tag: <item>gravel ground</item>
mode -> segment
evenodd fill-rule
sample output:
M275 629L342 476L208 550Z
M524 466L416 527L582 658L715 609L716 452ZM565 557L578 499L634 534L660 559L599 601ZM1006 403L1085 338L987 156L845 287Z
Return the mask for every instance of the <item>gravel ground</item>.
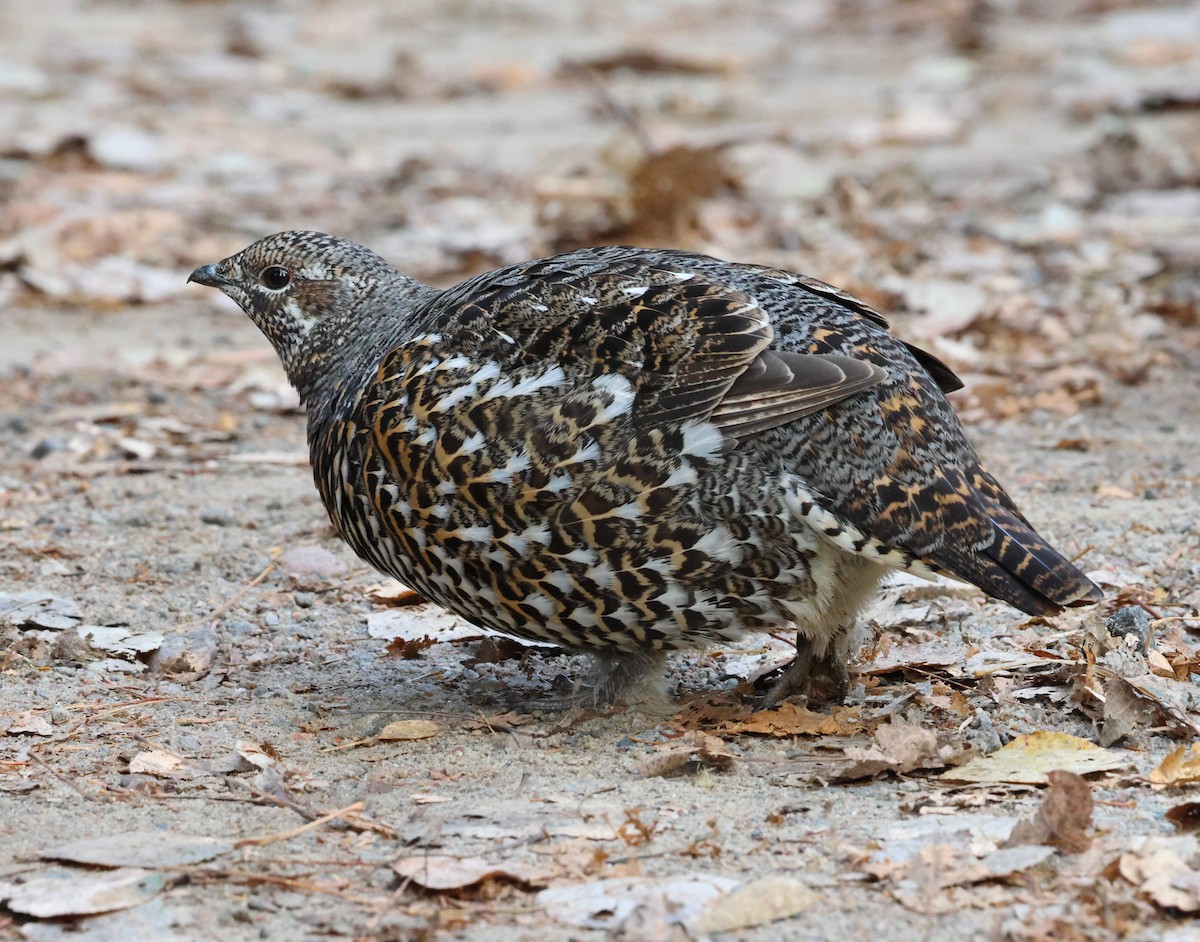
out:
M1161 763L1200 733L1200 513L1194 455L1200 442L1200 192L1200 13L1188 5L1070 2L1052 15L1029 3L453 3L50 3L0 9L0 829L0 939L698 939L864 939L1199 939L1200 854L1188 826L1200 755ZM273 230L302 226L353 236L435 284L571 245L619 241L673 245L790 267L854 290L890 314L897 332L948 359L969 383L955 399L986 462L1042 531L1070 552L1111 597L1097 610L1035 620L956 585L898 584L873 615L849 703L828 713L786 710L769 730L746 709L746 679L787 658L787 644L771 637L673 659L670 680L683 712L665 723L623 709L605 717L529 710L581 666L553 652L493 639L428 605L402 605L333 535L307 471L303 418L265 340L224 298L183 284L187 272ZM1084 785L944 773L1043 731L1108 748ZM1116 609L1144 612L1153 629L1143 652L1104 629ZM1061 739L1047 768L1079 768L1080 741ZM1040 814L1040 839L1009 833ZM62 844L108 837L88 856Z

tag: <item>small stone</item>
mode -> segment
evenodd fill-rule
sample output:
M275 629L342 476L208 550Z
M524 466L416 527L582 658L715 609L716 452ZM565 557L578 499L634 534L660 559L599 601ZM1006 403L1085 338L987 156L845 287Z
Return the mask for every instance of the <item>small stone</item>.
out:
M214 631L206 626L188 632L167 636L159 647L150 658L150 667L155 673L194 677L206 674L211 670L217 652L217 639Z
M320 546L297 546L284 551L278 558L279 565L288 575L298 580L315 577L328 579L344 573L347 568L346 563L334 554Z
M139 128L128 126L116 126L102 129L96 132L88 142L88 151L101 164L116 169L150 172L160 170L163 165L164 150L161 138Z
M49 438L42 440L36 444L29 454L32 459L36 460L40 460L46 457L51 453L64 450L68 448L67 443L59 439Z
M233 517L227 510L220 508L209 508L200 511L200 520L204 523L216 526L230 526L235 522Z
M1106 626L1109 633L1116 638L1123 639L1132 634L1136 639L1136 650L1141 653L1145 652L1151 625L1150 615L1141 606L1128 606L1118 610L1106 620Z

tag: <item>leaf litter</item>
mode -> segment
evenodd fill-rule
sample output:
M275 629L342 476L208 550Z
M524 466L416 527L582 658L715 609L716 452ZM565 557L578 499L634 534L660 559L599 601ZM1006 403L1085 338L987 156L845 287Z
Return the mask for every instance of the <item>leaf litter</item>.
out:
M462 14L441 10L399 32L382 4L246 12L210 4L150 18L156 56L109 22L96 52L97 13L82 8L47 32L36 17L14 19L0 87L0 123L10 125L1 182L0 297L9 344L1 355L0 592L0 798L23 821L23 802L57 802L55 841L107 832L119 809L206 827L234 808L277 815L242 870L209 862L187 890L172 889L131 910L70 922L81 938L119 916L143 915L151 930L114 922L113 938L221 935L204 918L229 911L221 884L251 885L266 905L243 914L277 935L408 935L507 928L554 937L536 885L509 879L527 839L583 901L577 915L636 939L767 924L773 887L796 908L780 929L846 939L849 912L885 926L898 907L963 919L961 933L1002 932L1015 939L1178 930L1194 902L1195 848L1156 842L1165 820L1185 826L1199 720L1193 457L1181 443L1197 420L1186 396L1196 347L1194 24L1176 10L1118 3L1034 18L1012 5L793 5L764 17L610 7L583 20L539 2L500 13L481 60ZM783 652L769 645L679 659L671 684L703 698L658 739L620 748L630 713L543 722L520 702L570 661L482 637L357 569L314 509L296 398L250 324L184 292L186 271L295 220L357 237L416 274L444 283L500 263L585 243L636 239L801 269L856 291L968 379L956 404L983 452L1111 594L1104 615L1149 616L1133 640L1083 612L1027 623L963 585L901 579L871 616L881 637L862 651L848 704L827 711L796 704L754 714L744 679ZM399 837L442 834L438 854L497 868L495 878L444 893L392 889L359 875L415 854ZM392 747L338 751L346 713L400 722ZM744 49L820 43L854 68L854 86L807 55L730 56L728 38ZM1012 119L1033 144L993 167L986 148ZM901 862L894 824L949 824ZM572 809L543 832L521 818L525 807ZM486 810L489 830L441 827L446 817ZM1089 777L1093 824L1079 783L1062 785L1063 768ZM379 133L400 126L419 103L424 133ZM51 938L60 925L25 917L30 938ZM785 93L816 80L831 92L814 100ZM971 816L999 805L1014 816L982 824ZM549 53L520 44L533 20ZM1073 738L1029 750L1036 730ZM893 861L854 872L884 844ZM593 814L609 788L628 799ZM370 790L371 815L349 803Z

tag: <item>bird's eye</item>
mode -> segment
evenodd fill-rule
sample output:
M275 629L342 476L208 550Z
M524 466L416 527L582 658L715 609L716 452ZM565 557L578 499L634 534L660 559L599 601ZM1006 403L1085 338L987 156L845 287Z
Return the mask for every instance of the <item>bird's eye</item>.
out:
M262 285L270 290L279 290L287 286L292 281L292 274L288 269L277 265L272 265L264 268L260 273L259 279Z

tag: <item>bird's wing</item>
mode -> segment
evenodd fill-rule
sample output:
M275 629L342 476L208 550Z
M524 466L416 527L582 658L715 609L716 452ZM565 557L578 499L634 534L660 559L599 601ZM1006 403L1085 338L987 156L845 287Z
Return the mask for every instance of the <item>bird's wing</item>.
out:
M832 405L820 417L803 417L787 429L765 434L762 445L819 492L835 515L867 538L906 552L969 581L1031 614L1050 614L1066 605L1091 603L1101 598L1098 589L1035 531L1008 495L982 465L944 394L962 383L937 359L889 335L879 315L867 316L860 303L841 292L833 294L786 275L785 290L760 289L787 344L805 352L848 356L888 368L888 379L861 397ZM758 270L755 274L780 282L780 277Z
M572 264L570 254L491 274L453 289L439 299L438 306L461 333L484 338L484 347L493 351L509 345L519 362L557 362L578 377L618 374L630 380L636 396L632 422L636 429L700 419L712 421L731 441L751 436L818 412L883 381L887 373L881 367L853 356L773 350L774 333L769 316L753 295L705 272L688 268L681 255L657 264L632 254L598 270Z

